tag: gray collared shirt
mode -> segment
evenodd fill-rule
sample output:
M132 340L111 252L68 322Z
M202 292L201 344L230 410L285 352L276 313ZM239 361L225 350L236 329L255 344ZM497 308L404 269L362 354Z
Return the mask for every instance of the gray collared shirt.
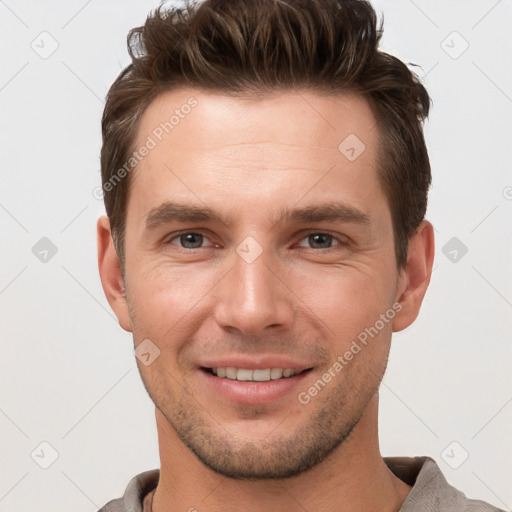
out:
M399 478L413 487L399 511L401 512L506 512L480 500L469 499L460 491L456 489L448 483L436 462L431 457L424 456L420 457L384 457L384 461L392 472ZM151 492L157 487L159 476L159 469L154 469L135 476L129 483L122 498L111 500L97 512L150 512Z

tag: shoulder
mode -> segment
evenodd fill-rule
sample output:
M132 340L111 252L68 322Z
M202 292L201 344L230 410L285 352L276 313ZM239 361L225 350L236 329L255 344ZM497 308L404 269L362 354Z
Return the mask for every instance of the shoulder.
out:
M124 512L127 510L124 506L122 498L118 498L110 501L101 508L98 512Z
M160 470L154 469L139 474L132 478L128 484L122 497L114 499L105 504L98 512L143 512L143 500L146 495L156 488L159 478Z
M486 502L478 500L467 499L466 503L466 507L464 510L467 512L505 512L504 510L495 507Z
M426 510L442 510L448 512L506 512L483 501L468 498L465 494L449 484L435 460L426 456L421 457L388 457L384 459L389 468L396 476L412 486L412 489L398 512L414 512Z

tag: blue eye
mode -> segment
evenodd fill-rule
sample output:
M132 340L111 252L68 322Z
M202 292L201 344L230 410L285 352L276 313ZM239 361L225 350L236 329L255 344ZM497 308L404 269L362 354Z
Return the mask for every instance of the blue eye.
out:
M202 244L210 239L203 234L198 232L189 231L176 234L165 243L169 244L178 245L181 249L192 250L206 247ZM299 246L304 247L303 241L307 241L310 248L315 249L328 249L334 246L346 245L346 242L328 233L320 232L311 232L301 239ZM177 243L173 242L176 240L180 241Z
M194 232L184 232L177 235L167 242L170 243L177 238L180 242L180 246L185 249L194 249L201 248L203 243L204 239L208 240L203 234Z
M313 249L328 249L332 247L334 242L334 246L340 245L344 245L344 242L339 239L328 233L318 232L314 232L316 233L311 233L302 239L307 241Z

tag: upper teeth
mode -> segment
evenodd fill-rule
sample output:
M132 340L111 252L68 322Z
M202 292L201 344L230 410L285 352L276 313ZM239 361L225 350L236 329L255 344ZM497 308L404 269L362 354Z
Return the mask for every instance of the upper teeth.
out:
M219 377L242 381L266 381L278 379L285 377L290 377L301 372L298 370L274 368L252 370L248 369L239 369L232 367L219 367L215 368L211 368L212 372Z

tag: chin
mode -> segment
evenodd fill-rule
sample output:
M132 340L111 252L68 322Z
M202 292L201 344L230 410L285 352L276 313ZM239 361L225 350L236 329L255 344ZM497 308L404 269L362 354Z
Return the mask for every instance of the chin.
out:
M349 422L339 419L339 412L329 407L315 413L300 426L296 426L294 431L285 435L277 433L278 427L258 443L252 433L249 419L244 433L250 440L245 440L231 434L215 422L209 425L202 419L179 407L175 407L171 415L162 412L170 425L184 444L204 465L216 473L229 478L241 480L254 480L283 479L295 477L311 469L324 460L346 440L360 419L361 415Z

